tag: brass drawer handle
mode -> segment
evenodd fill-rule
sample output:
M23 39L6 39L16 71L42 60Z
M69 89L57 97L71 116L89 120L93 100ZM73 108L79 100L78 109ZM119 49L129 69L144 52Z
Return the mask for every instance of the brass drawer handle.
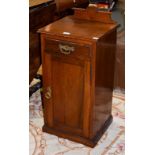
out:
M52 91L50 87L47 87L47 92L45 93L45 97L46 99L50 99L52 95L51 96L52 92Z
M59 44L59 48L61 52L62 53L66 55L68 55L75 50L74 47L73 47L66 45Z

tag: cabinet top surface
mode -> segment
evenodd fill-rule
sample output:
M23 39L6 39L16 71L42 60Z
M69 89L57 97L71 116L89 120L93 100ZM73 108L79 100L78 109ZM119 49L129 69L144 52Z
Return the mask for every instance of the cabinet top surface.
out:
M40 31L37 32L48 34L54 37L55 35L58 36L70 37L78 39L95 40L97 40L108 32L117 27L117 24L115 23L109 24L101 22L96 21L92 21L79 19L74 18L74 16L68 16L66 17L65 17L44 27L38 30Z

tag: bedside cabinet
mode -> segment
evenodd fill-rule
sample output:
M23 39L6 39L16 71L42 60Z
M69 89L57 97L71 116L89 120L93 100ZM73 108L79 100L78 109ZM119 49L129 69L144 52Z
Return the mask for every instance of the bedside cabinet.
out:
M114 78L115 51L116 45L116 34L117 24L111 20L111 13L97 12L95 8L89 8L85 9L74 9L74 15L66 17L39 29L39 33L41 33L41 41L43 76L43 90L44 122L43 131L49 133L81 143L91 147L95 146L100 138L112 121L111 109L112 105L112 98Z

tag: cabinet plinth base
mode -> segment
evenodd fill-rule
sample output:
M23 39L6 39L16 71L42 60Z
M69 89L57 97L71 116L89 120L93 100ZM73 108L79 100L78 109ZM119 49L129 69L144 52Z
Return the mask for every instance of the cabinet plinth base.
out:
M63 132L53 128L49 128L48 126L44 125L43 128L43 132L45 132L56 135L56 136L68 139L74 141L81 143L90 147L95 147L95 146L103 134L107 129L112 122L113 118L111 114L100 130L93 138L94 139L91 139L83 137L73 134L65 132Z

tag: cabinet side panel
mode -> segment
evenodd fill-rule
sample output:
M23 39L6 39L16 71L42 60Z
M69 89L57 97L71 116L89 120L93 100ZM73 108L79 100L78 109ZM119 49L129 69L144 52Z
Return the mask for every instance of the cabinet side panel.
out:
M93 138L99 131L103 130L103 127L106 121L110 116L111 114L112 102L112 98L114 79L114 71L115 61L116 41L116 30L114 30L112 31L100 39L98 43L97 42L96 60L96 64L95 83L95 102L94 109L93 128Z

